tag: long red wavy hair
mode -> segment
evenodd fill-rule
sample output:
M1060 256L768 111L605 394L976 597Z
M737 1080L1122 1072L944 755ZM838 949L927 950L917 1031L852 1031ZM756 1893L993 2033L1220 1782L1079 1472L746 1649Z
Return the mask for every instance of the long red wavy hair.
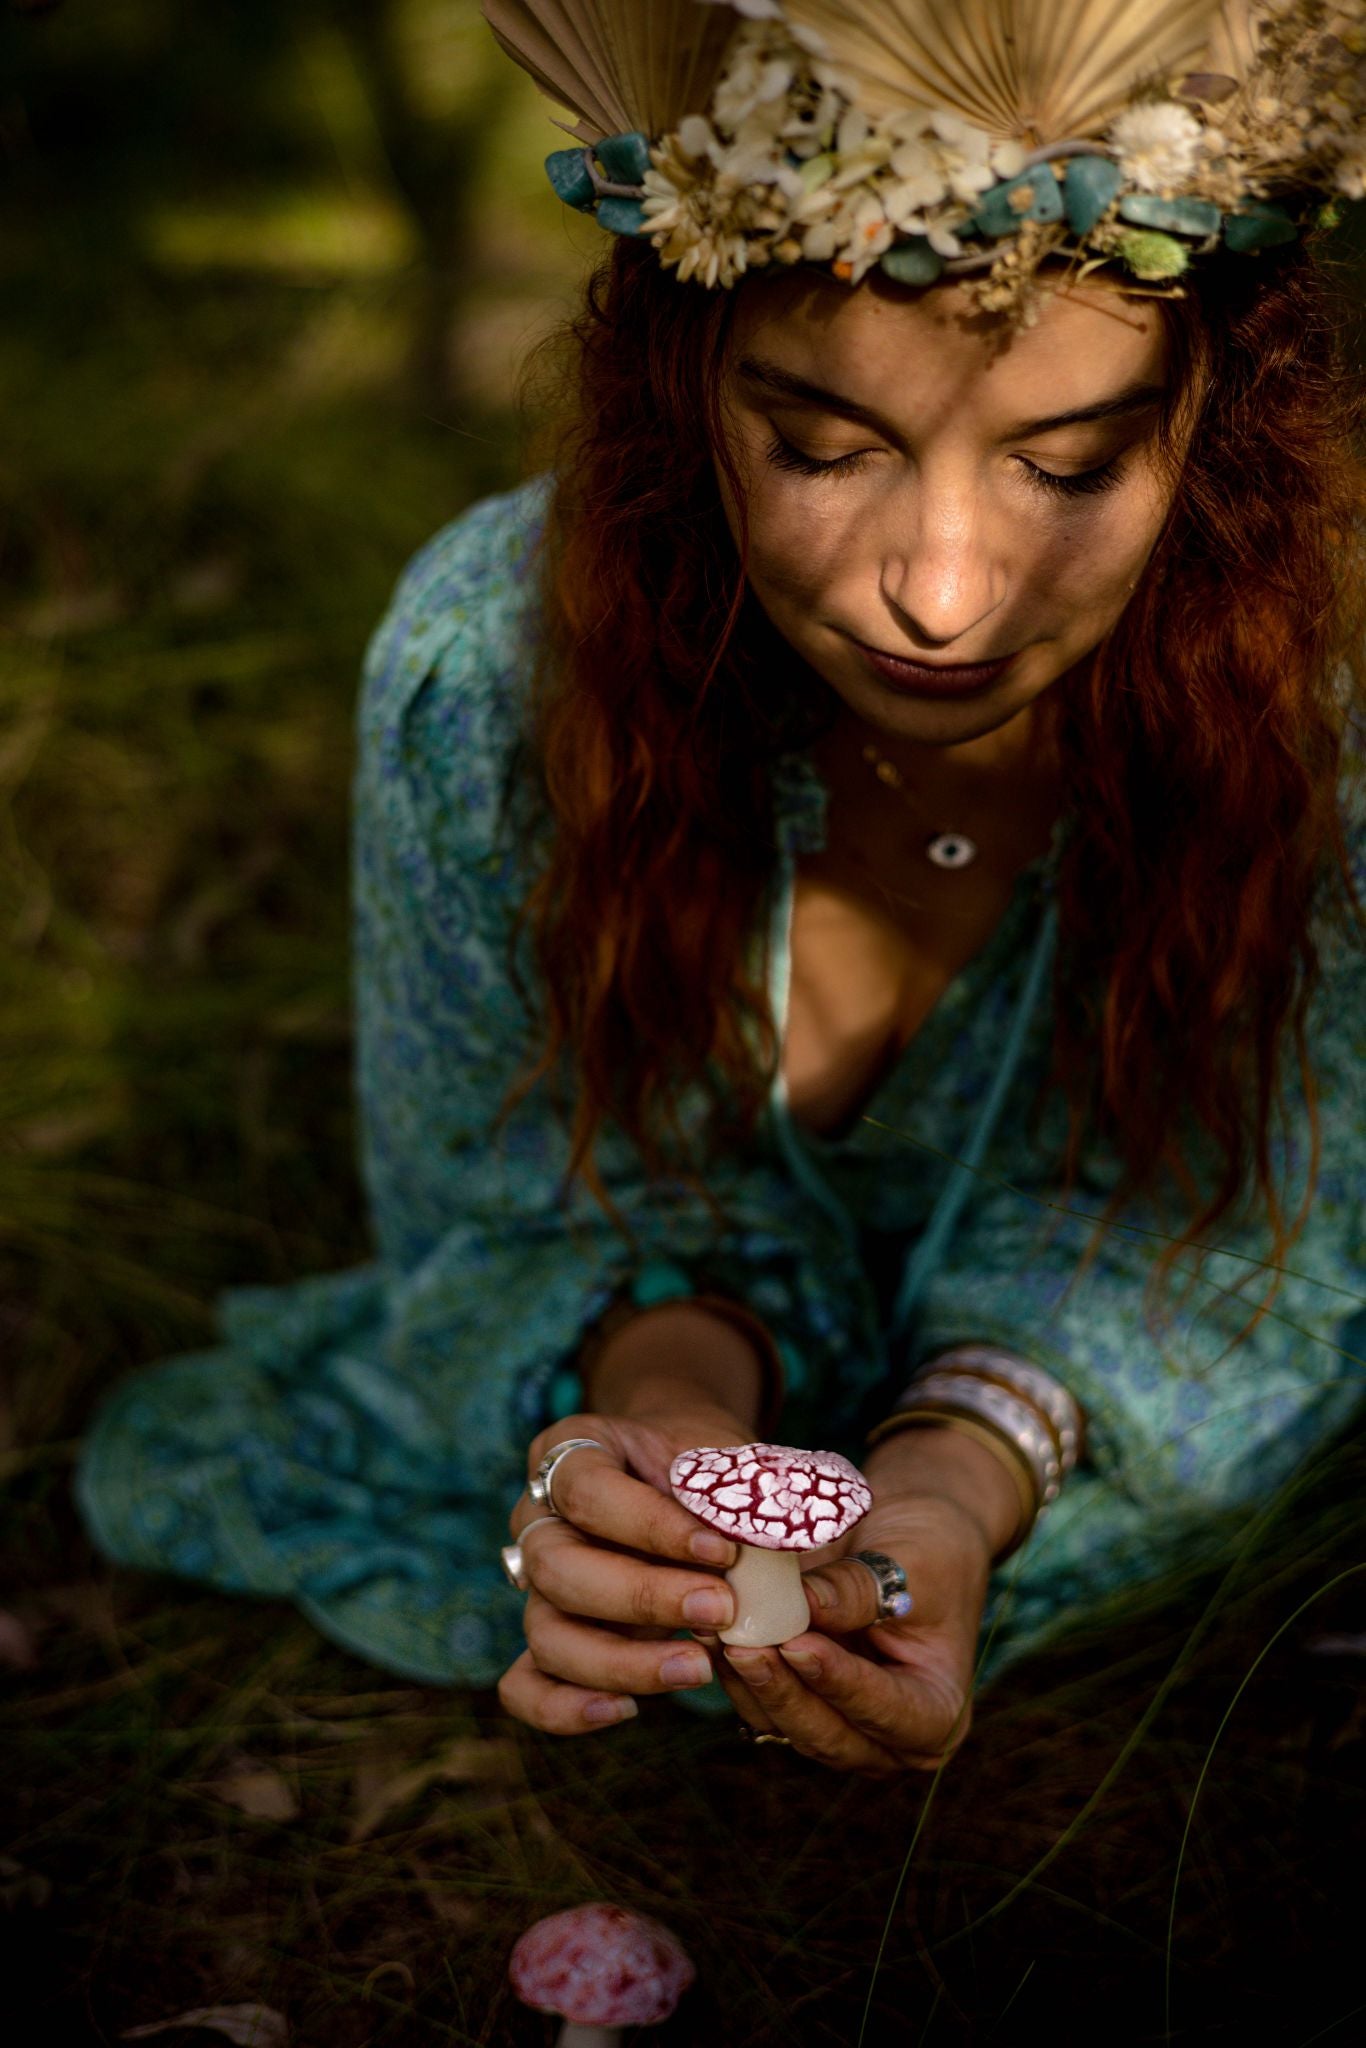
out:
M1183 1226L1160 1271L1251 1193L1271 1222L1273 1266L1298 1232L1273 1171L1273 1132L1289 1057L1307 1090L1311 1181L1319 1142L1304 1023L1319 964L1310 920L1328 882L1355 911L1337 794L1364 602L1359 548L1361 391L1343 361L1339 290L1323 261L1302 247L1272 257L1205 260L1187 298L1162 302L1176 368L1162 434L1175 485L1170 517L1119 625L1060 689L1058 728L1075 828L1060 875L1054 1075L1070 1106L1063 1181L1070 1186L1088 1134L1104 1133L1124 1168L1107 1217L1138 1192L1177 1188ZM770 773L776 752L793 744L793 662L752 599L721 508L712 451L726 462L718 399L732 295L679 286L649 249L622 240L592 279L568 340L553 494L542 558L545 635L529 754L538 796L554 820L550 856L522 908L540 975L540 1051L504 1102L503 1116L539 1081L572 1074L570 1166L623 1227L594 1163L598 1135L611 1117L634 1139L651 1173L680 1175L705 1191L707 1158L753 1137L773 1075L778 1040L751 941L774 859ZM830 696L820 683L795 713L817 731ZM1213 1144L1214 1184L1193 1165Z

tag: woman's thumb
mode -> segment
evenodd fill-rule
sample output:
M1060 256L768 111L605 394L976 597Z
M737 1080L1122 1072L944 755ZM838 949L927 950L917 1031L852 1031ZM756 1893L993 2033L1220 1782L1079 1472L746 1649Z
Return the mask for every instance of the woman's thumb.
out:
M802 1577L812 1615L812 1627L822 1632L840 1634L864 1630L881 1620L896 1618L884 1611L882 1587L878 1572L854 1556L810 1570ZM902 1593L901 1598L907 1602L905 1613L912 1611L909 1596Z

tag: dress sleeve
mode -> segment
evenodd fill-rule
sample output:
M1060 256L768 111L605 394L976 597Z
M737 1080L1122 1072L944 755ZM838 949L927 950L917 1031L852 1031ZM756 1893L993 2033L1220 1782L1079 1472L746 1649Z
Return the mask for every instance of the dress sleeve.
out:
M957 1342L992 1341L1041 1363L1072 1391L1088 1413L1088 1454L1024 1550L998 1574L999 1624L992 1662L996 1664L1066 1610L1163 1570L1198 1533L1244 1522L1302 1462L1360 1410L1366 1387L1366 967L1359 938L1339 927L1322 942L1323 977L1310 1014L1310 1045L1322 1125L1322 1165L1307 1227L1287 1255L1271 1310L1244 1335L1252 1310L1267 1290L1267 1226L1221 1227L1218 1246L1191 1278L1196 1259L1186 1253L1170 1285L1171 1321L1155 1333L1145 1314L1145 1293L1171 1221L1146 1203L1128 1206L1088 1266L1081 1258L1115 1181L1114 1161L1094 1156L1070 1195L1006 1146L993 1146L977 1192L921 1300L910 1359L923 1364ZM1307 1115L1301 1095L1292 1092L1286 1134L1273 1149L1274 1170L1302 1190L1307 1156ZM1354 840L1359 868L1366 839Z
M529 878L520 828L509 829L502 799L519 741L535 644L534 564L540 486L482 504L428 547L406 573L366 658L354 803L355 996L361 1152L377 1247L390 1279L385 1371L408 1391L423 1432L446 1446L448 1481L487 1504L491 1541L522 1482L526 1442L550 1418L576 1404L572 1360L595 1321L623 1294L645 1303L697 1293L717 1294L751 1311L772 1331L797 1394L834 1385L877 1314L852 1235L817 1210L765 1150L719 1162L708 1180L722 1220L686 1185L648 1181L638 1152L616 1125L605 1129L598 1157L604 1182L635 1235L634 1247L579 1185L566 1192L567 1135L542 1086L493 1134L494 1115L530 1050L529 1021L508 972L507 939ZM531 960L520 958L525 983L535 987Z

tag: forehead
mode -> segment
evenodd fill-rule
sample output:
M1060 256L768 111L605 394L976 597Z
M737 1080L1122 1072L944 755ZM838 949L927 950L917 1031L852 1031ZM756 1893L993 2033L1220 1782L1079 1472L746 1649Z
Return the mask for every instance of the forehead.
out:
M1064 289L1046 303L1034 328L1010 330L1000 321L975 314L960 285L944 283L916 292L871 278L854 288L806 269L741 285L731 325L728 358L732 369L741 357L760 355L790 372L894 418L971 406L992 418L1039 418L1108 397L1130 382L1162 381L1167 366L1166 329L1156 304L1095 281Z

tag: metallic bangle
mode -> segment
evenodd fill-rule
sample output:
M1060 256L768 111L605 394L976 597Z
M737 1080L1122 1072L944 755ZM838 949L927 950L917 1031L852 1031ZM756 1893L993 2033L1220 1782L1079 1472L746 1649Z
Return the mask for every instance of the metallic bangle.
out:
M1038 1506L1047 1506L1058 1494L1062 1481L1061 1459L1053 1436L1031 1404L1018 1395L973 1375L931 1372L913 1379L897 1408L879 1430L901 1415L930 1408L940 1414L964 1414L992 1427L1021 1455L1033 1478Z
M957 1412L926 1409L898 1410L877 1426L868 1439L870 1446L912 1429L937 1427L970 1437L992 1454L1007 1472L1015 1486L1019 1500L1020 1510L1015 1529L1004 1548L994 1555L993 1563L1003 1562L1017 1551L1032 1531L1041 1511L1033 1474L1016 1445L986 1423Z
M976 1417L1000 1430L1028 1460L1034 1475L1041 1507L1050 1504L1060 1490L1063 1474L1060 1454L1054 1436L1033 1405L1022 1396L976 1376L934 1370L917 1376L899 1404L905 1409L929 1405Z
M1035 1364L1012 1353L987 1345L958 1345L934 1358L926 1369L939 1373L946 1371L984 1378L1020 1395L1037 1409L1056 1437L1063 1479L1075 1468L1084 1443L1085 1423L1082 1409L1070 1391Z

